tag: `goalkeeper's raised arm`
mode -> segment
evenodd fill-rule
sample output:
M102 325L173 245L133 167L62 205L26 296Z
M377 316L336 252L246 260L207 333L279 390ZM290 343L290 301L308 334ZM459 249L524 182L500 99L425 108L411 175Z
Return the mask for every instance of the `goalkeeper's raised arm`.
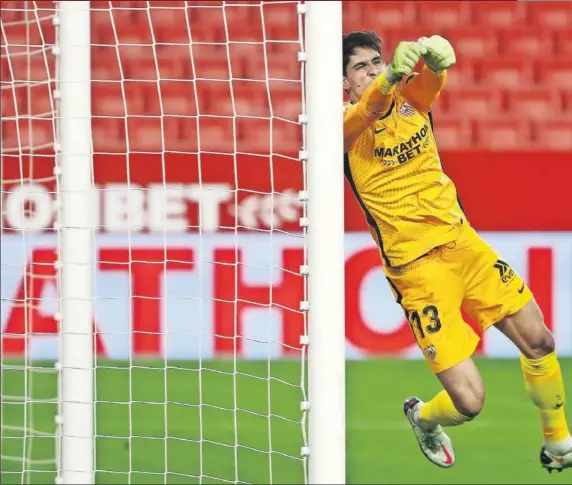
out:
M384 116L391 107L393 92L402 80L409 80L413 70L422 56L426 64L420 75L416 76L403 87L402 95L419 110L428 111L445 83L447 69L455 63L454 51L448 41L438 36L420 39L414 42L401 42L397 47L390 65L385 65L382 56L382 42L375 32L357 32L351 33L343 37L343 50L344 88L350 98L351 103L345 111L344 120L344 148L346 152L361 134L377 119Z

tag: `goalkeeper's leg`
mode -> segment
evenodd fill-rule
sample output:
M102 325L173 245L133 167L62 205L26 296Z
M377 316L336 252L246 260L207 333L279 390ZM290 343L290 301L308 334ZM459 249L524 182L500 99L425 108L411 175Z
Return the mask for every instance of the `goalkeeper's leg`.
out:
M565 403L565 392L561 370L555 352L555 346L553 336L544 324L542 315L535 301L531 300L519 311L496 324L497 328L503 332L519 349L521 353L521 365L527 391L539 414L544 440L540 455L541 465L550 471L554 469L561 471L565 468L572 468L572 439L567 424L564 407Z
M425 403L415 397L406 399L404 406L404 411L412 427L424 455L433 463L442 467L451 467L455 461L455 455L450 439L443 430L443 427L457 426L471 420L478 415L483 406L485 393L482 379L472 359L469 358L450 368L437 374L444 388L431 400Z

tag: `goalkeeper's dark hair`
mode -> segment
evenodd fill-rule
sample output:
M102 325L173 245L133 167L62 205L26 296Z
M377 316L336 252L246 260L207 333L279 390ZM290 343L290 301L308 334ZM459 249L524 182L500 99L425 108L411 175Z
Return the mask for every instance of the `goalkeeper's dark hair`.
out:
M370 48L376 50L381 56L382 50L382 41L375 31L353 31L343 36L343 75L347 76L347 67L351 56L355 54L355 49L360 47L365 48Z

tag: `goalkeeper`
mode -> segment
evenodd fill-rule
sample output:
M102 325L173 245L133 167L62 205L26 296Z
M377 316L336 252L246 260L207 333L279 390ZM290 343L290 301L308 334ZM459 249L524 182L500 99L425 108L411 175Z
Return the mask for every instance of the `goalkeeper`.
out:
M424 357L444 389L426 403L413 396L405 401L404 411L425 456L437 466L451 467L456 459L453 446L443 427L460 425L474 419L482 409L485 393L483 381L472 359L479 337L462 318L461 307L478 323L483 332L494 325L519 348L526 389L539 414L544 440L540 454L541 466L551 471L572 467L572 441L564 414L565 395L561 371L555 352L555 343L529 288L507 262L479 237L468 221L458 200L454 183L443 173L436 145L431 108L445 84L448 69L455 65L455 52L447 39L437 36L399 43L388 66L383 62L381 39L373 32L353 32L343 37L343 84L350 100L344 107L344 155L345 174L364 213L372 235L378 246L388 282L397 301L402 307ZM417 75L412 71L421 58L425 65Z

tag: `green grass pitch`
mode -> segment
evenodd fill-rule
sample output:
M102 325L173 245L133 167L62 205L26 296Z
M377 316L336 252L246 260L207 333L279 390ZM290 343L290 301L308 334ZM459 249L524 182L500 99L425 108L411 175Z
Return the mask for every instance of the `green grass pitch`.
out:
M270 468L273 483L299 483L303 481L302 463L299 458L301 444L300 363L295 361L275 361L270 364L272 379L268 381L268 362L242 361L237 364L238 374L232 375L233 362L205 361L199 374L197 362L171 362L167 373L160 363L138 362L130 372L127 364L105 363L97 371L96 444L97 483L235 483L235 459L238 464L238 482L270 483ZM537 415L525 392L518 360L478 360L487 386L487 400L483 413L474 422L450 430L457 451L457 464L447 471L435 467L422 456L402 414L402 400L412 394L428 400L440 387L423 361L384 359L347 362L347 483L500 484L572 484L572 470L550 475L539 467L538 455L541 439ZM5 401L1 409L2 431L2 457L0 480L2 484L31 483L54 483L54 466L46 461L54 456L54 438L40 436L28 437L25 449L22 430L25 414L29 427L48 433L54 432L55 404L21 404ZM35 372L26 373L33 379L26 384L22 371L4 368L1 395L22 396L26 385L32 398L42 400L56 396L54 374ZM567 388L572 391L572 358L561 361ZM29 457L34 471L23 474L21 457ZM269 408L274 417L268 418Z

